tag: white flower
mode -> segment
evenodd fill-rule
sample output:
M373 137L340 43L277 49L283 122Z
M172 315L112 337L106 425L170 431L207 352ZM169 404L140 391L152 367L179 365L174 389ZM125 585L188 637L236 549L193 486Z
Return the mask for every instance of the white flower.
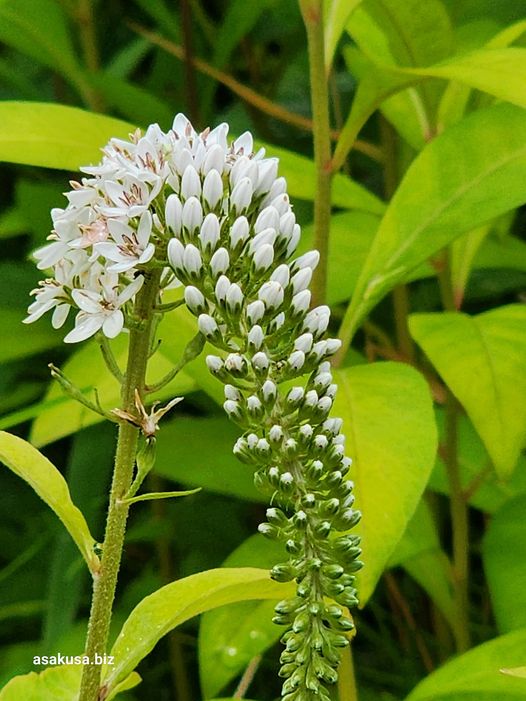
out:
M151 260L155 252L155 245L149 241L152 231L152 216L148 210L142 214L136 231L127 224L117 220L108 220L108 227L114 242L106 242L95 244L95 252L115 263L107 269L112 272L125 272L135 267L146 263Z
M86 339L92 336L100 330L109 338L114 338L122 331L124 323L124 316L121 307L137 293L144 281L144 277L140 276L119 293L115 278L109 277L108 280L101 281L101 288L100 292L84 289L74 289L71 294L75 302L81 311L77 314L75 321L75 328L63 339L67 343L75 343Z

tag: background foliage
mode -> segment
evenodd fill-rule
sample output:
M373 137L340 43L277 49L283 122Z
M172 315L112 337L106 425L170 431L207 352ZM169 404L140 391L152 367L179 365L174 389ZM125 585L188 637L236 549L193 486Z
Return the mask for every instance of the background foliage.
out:
M360 699L477 701L526 698L525 678L501 675L498 670L526 665L525 523L526 353L526 247L522 206L526 201L526 2L496 3L490 0L331 0L326 10L326 46L335 145L334 162L342 170L333 181L328 297L343 340L352 343L338 370L338 413L344 420L354 467L366 567L360 577L361 611L356 615L358 632L353 648ZM115 432L51 385L46 364L52 360L87 393L96 386L104 406L118 404L118 385L106 377L95 345L68 349L44 320L31 328L21 326L30 291L39 277L28 255L49 234L51 206L61 206L66 182L80 165L94 160L107 138L156 121L167 130L176 111L185 111L199 127L227 120L235 134L249 128L281 161L307 248L312 244L315 170L312 158L308 64L304 27L296 2L168 0L0 0L0 236L3 254L0 263L0 427L30 439L62 472L96 539L101 538ZM151 502L133 509L113 626L115 635L141 598L175 579L220 566L266 567L275 562L274 547L253 534L265 510L248 468L236 463L230 452L236 432L219 409L220 390L198 359L179 374L163 395L185 394L186 399L162 431L152 491L200 486L204 490L174 503ZM10 470L0 471L0 683L34 670L33 655L81 651L89 602L89 579L73 542L44 504ZM137 668L144 681L126 697L188 700L233 695L246 668L256 672L248 693L261 701L277 698L278 629L270 623L271 601L233 603L196 619L178 612L180 624ZM189 316L181 311L167 319L151 375L162 376L193 334ZM29 691L6 687L0 699L29 698ZM475 648L433 672L456 653Z

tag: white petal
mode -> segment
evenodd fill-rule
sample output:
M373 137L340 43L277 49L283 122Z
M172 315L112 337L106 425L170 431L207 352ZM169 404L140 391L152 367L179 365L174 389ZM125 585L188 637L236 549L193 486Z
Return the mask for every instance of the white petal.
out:
M75 328L67 334L63 341L66 343L74 343L82 341L94 335L102 326L104 322L104 316L101 314L93 315L81 313L77 315L75 323Z
M115 338L122 330L124 323L124 316L121 309L114 311L111 315L107 316L103 324L102 328L104 335L110 338Z
M127 301L133 297L139 290L142 286L144 282L144 277L140 274L135 280L122 291L118 297L118 303L120 307Z
M101 300L101 296L99 293L88 290L73 289L72 293L72 297L79 308L83 311L89 314L97 314L101 312L101 308L100 304Z
M52 316L52 324L53 328L57 329L62 327L66 320L69 313L70 308L70 304L61 304L56 307Z
M137 238L142 247L146 245L149 240L151 234L152 228L152 217L149 211L146 211L141 217L137 231Z

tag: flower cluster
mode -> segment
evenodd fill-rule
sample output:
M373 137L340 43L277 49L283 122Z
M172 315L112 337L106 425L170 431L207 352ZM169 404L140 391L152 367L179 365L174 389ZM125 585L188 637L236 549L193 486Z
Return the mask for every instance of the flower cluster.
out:
M181 114L166 135L156 125L127 142L112 139L99 166L83 169L89 176L73 187L66 210L53 210L53 242L36 253L40 268L54 267L54 277L43 282L30 309L29 322L53 308L53 325L62 326L71 307L78 309L74 328L64 340L77 342L99 331L112 338L127 324L130 305L148 270L155 266L163 268L161 287L182 283L186 305L197 318L198 330L220 352L205 359L211 372L224 383L226 414L245 431L233 447L236 457L255 468L255 484L270 495L272 506L259 530L266 536L283 541L289 559L273 568L271 576L278 581L297 581L296 596L277 604L275 622L287 626L282 657L283 694L286 701L330 701L326 685L336 682L340 648L348 643L346 634L353 626L343 609L357 604L354 573L359 567L359 537L347 534L361 516L353 507L352 482L347 478L352 461L345 456L341 419L329 418L336 390L328 360L339 348L339 341L325 338L331 312L324 306L311 309L310 280L320 257L316 251L294 257L301 233L287 195L285 179L277 176L278 159L266 158L263 149L255 153L249 132L227 145L227 124L198 134Z

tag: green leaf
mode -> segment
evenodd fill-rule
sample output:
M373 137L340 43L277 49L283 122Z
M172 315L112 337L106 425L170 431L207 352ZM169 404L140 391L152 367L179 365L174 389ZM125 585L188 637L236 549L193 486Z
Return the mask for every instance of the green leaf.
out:
M130 132L134 132L134 126L113 118L88 112L77 108L52 104L33 102L16 102L6 101L0 103L0 121L2 125L0 136L0 161L67 170L76 170L81 166L100 161L100 150L111 137L126 138Z
M355 211L336 214L330 220L330 243L328 265L328 280L327 303L331 305L343 302L351 297L362 266L375 235L379 221L377 216L369 213ZM303 227L298 253L304 253L312 248L314 236L314 224Z
M510 305L471 317L465 314L456 313L412 314L409 324L412 336L422 348L455 396L463 406L482 439L493 461L498 475L502 478L510 477L526 439L526 405L524 398L526 391L526 307L519 305Z
M77 701L82 671L82 664L75 665L60 665L46 669L39 673L31 672L27 674L15 677L8 682L0 692L0 701L51 701ZM132 673L110 695L106 697L108 701L116 697L120 692L134 688L141 680L137 673Z
M121 500L123 502L129 504L133 504L138 502L162 499L182 497L191 495L201 491L200 487L195 489L181 491L159 492L141 494L133 497Z
M491 520L483 542L483 562L491 597L493 610L499 631L503 633L526 627L526 591L524 584L526 577L526 525L524 517L526 505L526 494L505 503ZM526 652L522 658L526 659Z
M526 680L507 677L498 673L501 668L523 663L526 643L526 628L497 638L474 648L468 652L449 662L425 678L407 697L405 701L497 701L523 701L526 693Z
M448 558L441 548L436 524L430 509L422 499L408 524L389 561L389 567L402 566L409 574L428 594L447 620L453 630L457 622L456 610L453 598L452 573Z
M31 433L31 442L38 446L42 446L103 420L101 415L93 412L70 397L64 402L52 403L63 396L63 391L57 382L52 382L43 402L43 409L34 422ZM120 385L107 369L96 341L83 345L64 365L62 369L67 378L71 381L91 399L95 397L95 388L102 406L109 410L120 406ZM163 399L195 391L195 382L182 370L177 377L159 392L152 396L152 399ZM153 384L171 370L173 365L160 350L150 359L148 381ZM114 353L121 368L126 365L128 337L121 335L112 342Z
M93 572L98 568L99 562L98 558L94 552L95 541L91 535L83 515L77 507L73 504L66 481L52 463L29 443L16 436L0 431L0 461L29 484L42 500L55 512L66 528L77 545L89 568Z
M327 73L330 71L337 46L352 13L363 0L331 0L324 3L324 11L325 15L324 20L325 60L325 65Z
M526 679L526 666L518 667L508 669L504 668L499 671L504 674L515 677Z
M362 512L362 519L356 530L362 537L363 559L366 565L359 575L359 595L362 606L366 603L414 512L428 480L436 453L436 429L428 386L420 374L412 368L400 363L386 362L343 369L335 372L335 379L339 387L334 413L344 418L344 430L348 443L348 453L354 460L351 476L355 483L356 505Z
M489 233L493 224L487 223L482 226L469 232L455 240L452 244L450 254L451 283L452 283L455 302L457 308L461 308L465 290L474 259L482 243Z
M163 425L157 449L155 472L174 481L187 485L196 486L221 494L227 494L251 501L266 502L266 498L257 491L253 483L253 469L240 463L233 455L232 451L234 443L239 436L239 431L224 415L206 417L195 417L182 416L173 421L168 421ZM206 441L201 440L206 435Z
M356 286L353 297L345 318L345 336L350 337L369 310L395 285L407 279L410 272L428 258L462 234L505 212L526 202L526 122L524 110L511 105L501 104L474 113L449 129L426 146L408 169L383 218Z
M431 0L423 4L417 0L365 0L353 14L347 25L347 30L370 61L390 66L405 66L409 67L428 66L444 59L452 52L452 30L448 14L439 0ZM366 99L370 102L370 113L382 103L382 110L387 118L411 145L419 149L433 130L433 117L440 93L439 85L428 84L405 90L384 102L389 95L403 87L403 77L392 75L374 76L369 69L364 76L364 85L359 87L357 96L367 112ZM389 87L385 83L394 81L396 85ZM351 112L358 113L355 103Z
M37 61L60 73L74 85L78 87L83 85L82 73L77 61L66 18L60 4L51 0L1 0L0 5L0 41L25 54ZM41 31L44 26L47 31Z
M205 697L216 695L244 669L254 657L261 654L282 636L283 630L272 621L276 601L247 601L220 607L202 615L199 633L199 665L201 685ZM244 541L223 563L221 567L261 567L269 569L284 558L284 550L282 544L267 540L257 533Z
M484 49L461 56L457 56L449 61L423 69L417 68L406 71L416 75L455 80L471 87L488 93L500 99L505 100L522 107L526 107L526 49L517 47L494 49Z
M211 570L193 575L167 585L142 600L131 613L124 625L112 649L112 653L115 657L115 665L108 672L105 682L110 689L132 672L136 666L154 647L165 634L188 619L213 608L238 601L244 601L254 599L279 599L290 595L294 585L278 584L270 579L268 571L254 568L236 568Z

